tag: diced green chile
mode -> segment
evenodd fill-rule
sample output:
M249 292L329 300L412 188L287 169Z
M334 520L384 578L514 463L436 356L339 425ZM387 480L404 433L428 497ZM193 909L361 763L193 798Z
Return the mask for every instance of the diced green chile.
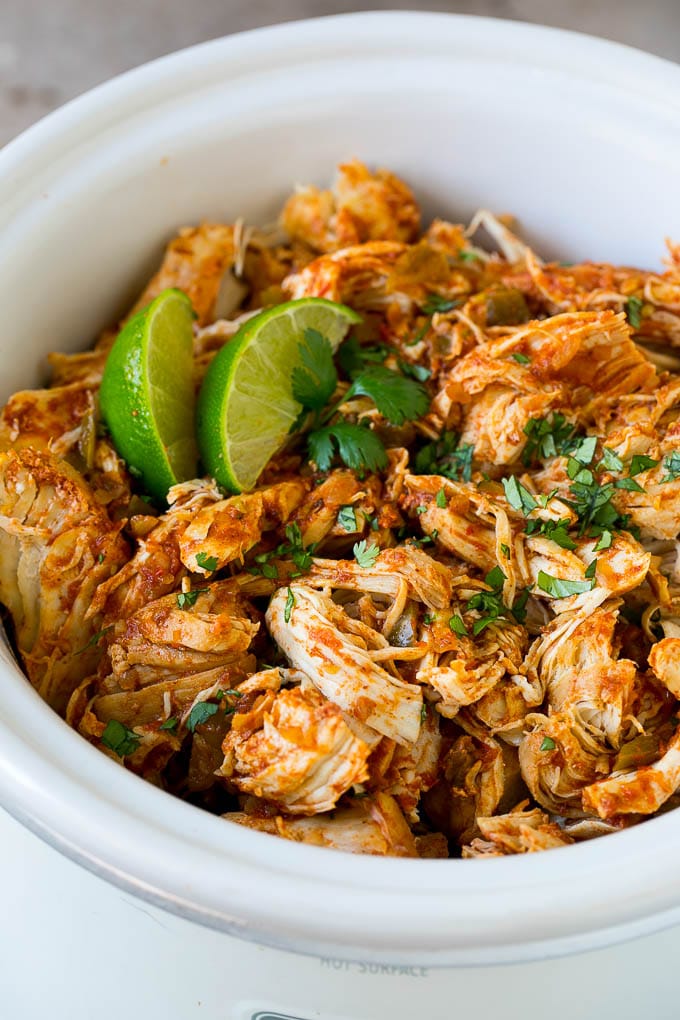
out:
M502 287L491 291L486 298L486 326L517 325L527 322L531 316L523 294L518 289Z

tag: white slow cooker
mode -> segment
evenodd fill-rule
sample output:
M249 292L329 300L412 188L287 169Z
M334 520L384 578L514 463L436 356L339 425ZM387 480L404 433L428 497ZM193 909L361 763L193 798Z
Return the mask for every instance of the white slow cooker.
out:
M148 786L93 749L40 702L2 645L0 652L0 804L1 889L0 1016L8 1020L137 1018L404 1020L421 1012L438 1019L473 1010L488 1015L635 1019L652 1006L656 1017L677 1017L674 965L680 943L680 826L678 811L616 835L548 853L492 860L421 861L358 857L287 842L227 823ZM42 380L46 351L81 349L128 305L158 258L163 242L180 225L206 218L270 220L293 183L328 181L337 162L353 155L391 168L413 185L428 212L465 220L478 205L515 213L538 250L567 260L587 258L658 265L665 235L680 237L680 68L630 49L568 33L492 20L430 14L356 14L283 26L219 40L165 58L102 86L42 121L0 153L0 398Z

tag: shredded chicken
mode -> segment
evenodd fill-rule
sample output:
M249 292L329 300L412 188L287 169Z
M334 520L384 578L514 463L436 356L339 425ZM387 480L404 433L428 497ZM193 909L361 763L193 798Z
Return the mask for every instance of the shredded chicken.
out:
M168 287L183 289L195 309L193 382L198 389L212 359L252 316L283 301L319 297L348 304L362 317L337 355L327 407L301 415L284 449L267 466L253 491L228 495L211 477L191 479L172 487L163 506L151 503L99 420L99 385L118 330L105 328L89 352L50 355L51 383L11 395L0 413L0 601L11 642L32 686L85 739L150 782L242 826L285 839L362 854L414 857L492 857L554 849L619 830L680 802L680 246L671 243L664 272L592 263L546 263L524 242L509 218L482 209L467 227L438 218L423 230L415 194L393 174L352 160L341 165L332 188L298 187L273 225L260 229L242 221L184 227L170 244L130 316ZM350 426L382 452L379 470L358 469L338 440L321 471L306 447L308 433L328 424ZM372 368L421 390L420 418L382 404L356 379Z

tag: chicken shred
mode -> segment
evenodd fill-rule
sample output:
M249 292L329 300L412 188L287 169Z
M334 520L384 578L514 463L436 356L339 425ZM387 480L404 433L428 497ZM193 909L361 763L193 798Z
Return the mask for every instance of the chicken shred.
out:
M17 656L38 694L91 744L143 778L243 827L310 845L378 856L485 858L559 848L619 830L680 804L680 246L671 242L665 271L593 263L546 263L525 243L509 218L481 209L468 227L439 218L424 228L412 189L387 169L370 170L355 158L342 164L331 188L297 187L273 226L207 223L180 229L130 315L171 286L185 291L195 308L193 381L198 388L213 357L258 310L292 299L320 297L349 304L363 318L339 353L332 419L366 427L385 449L384 470L358 471L337 457L325 472L305 457L304 428L267 466L253 492L227 494L209 477L174 485L164 506L152 506L101 425L97 394L117 329L105 329L88 352L50 355L51 383L11 395L0 413L0 606ZM346 390L363 363L421 382L430 406L419 420L392 421L367 394Z

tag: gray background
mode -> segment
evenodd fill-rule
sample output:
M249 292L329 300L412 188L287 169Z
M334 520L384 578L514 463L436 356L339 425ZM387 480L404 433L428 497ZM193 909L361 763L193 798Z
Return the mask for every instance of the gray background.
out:
M680 61L680 0L457 0L446 3L390 0L360 5L342 0L0 0L0 145L47 112L94 85L126 69L186 45L249 28L306 17L359 10L418 9L474 13L554 25L608 37Z

